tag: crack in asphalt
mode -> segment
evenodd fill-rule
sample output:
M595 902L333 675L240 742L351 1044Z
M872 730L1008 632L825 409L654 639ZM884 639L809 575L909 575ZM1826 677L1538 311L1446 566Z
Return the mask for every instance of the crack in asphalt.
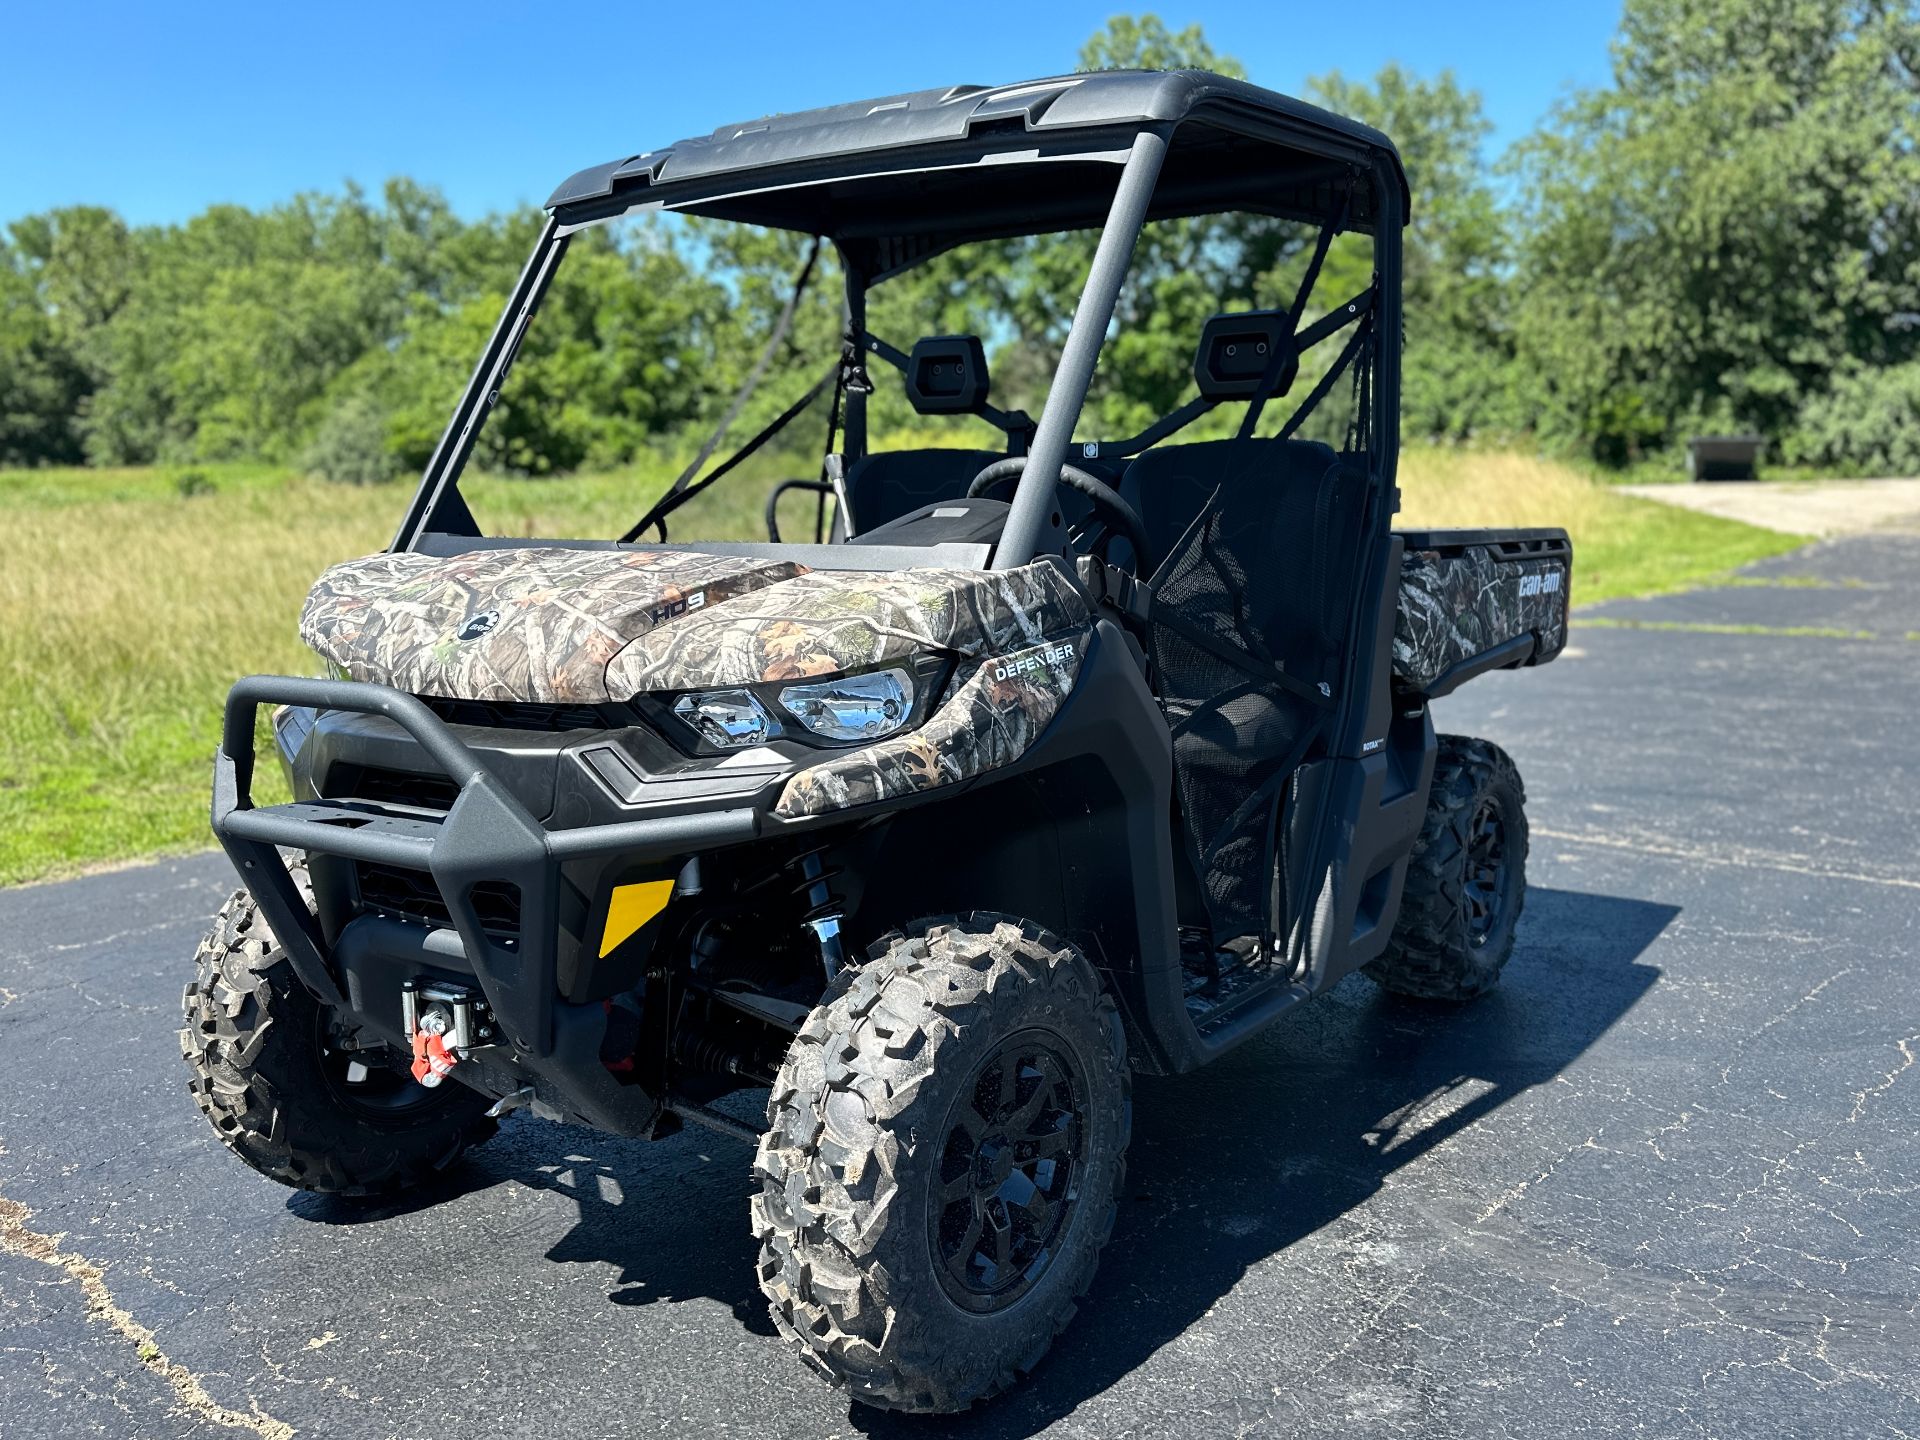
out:
M295 1428L265 1413L250 1399L250 1414L233 1410L217 1403L190 1369L168 1357L158 1344L152 1330L140 1323L113 1298L101 1267L81 1255L60 1248L64 1236L45 1234L30 1228L31 1212L23 1205L0 1194L0 1252L37 1262L63 1272L82 1287L88 1319L101 1321L132 1345L140 1362L167 1382L183 1409L193 1417L221 1428L251 1431L262 1440L292 1440Z
M1911 1046L1920 1039L1920 1034L1903 1038L1897 1042L1897 1049L1902 1058L1902 1063L1886 1074L1878 1084L1870 1086L1856 1093L1852 1110L1846 1118L1847 1124L1857 1123L1865 1112L1873 1098L1886 1092L1896 1083L1900 1076L1915 1065L1917 1059Z
M1578 1144L1571 1146L1536 1175L1519 1181L1496 1196L1490 1204L1475 1217L1475 1223L1484 1223L1524 1195L1534 1186L1550 1179L1561 1164L1582 1151L1602 1149L1597 1140L1605 1133L1604 1128L1588 1136Z
M1920 891L1920 879L1899 875L1879 875L1824 865L1808 856L1756 850L1742 847L1725 850L1683 845L1667 841L1604 835L1589 831L1569 831L1535 825L1530 834L1567 843L1618 850L1649 857L1678 859L1695 863L1732 868L1773 870L1821 879L1840 880Z

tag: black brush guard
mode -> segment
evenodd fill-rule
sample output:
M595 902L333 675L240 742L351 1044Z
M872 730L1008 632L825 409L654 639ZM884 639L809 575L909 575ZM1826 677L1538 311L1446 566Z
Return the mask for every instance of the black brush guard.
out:
M373 683L261 675L240 680L226 702L222 745L216 756L211 826L264 914L302 982L323 1004L349 1012L320 927L297 888L280 850L284 848L427 872L447 905L465 955L506 1039L524 1056L540 1059L553 1053L560 864L614 853L636 861L673 859L751 840L760 833L760 813L749 807L549 830L538 821L420 699ZM262 703L381 716L401 726L458 788L457 798L444 816L425 816L359 800L316 800L256 808L251 798L257 709ZM510 884L519 890L521 923L518 938L487 933L471 898L474 887L489 882Z

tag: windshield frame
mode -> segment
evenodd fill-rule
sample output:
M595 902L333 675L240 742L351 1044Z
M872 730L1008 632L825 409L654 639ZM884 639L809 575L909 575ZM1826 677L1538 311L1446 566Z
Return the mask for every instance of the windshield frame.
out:
M1177 125L1133 128L1126 151L1114 151L1112 131L1081 133L1049 140L1040 150L987 150L956 161L949 147L938 163L912 164L903 155L869 167L837 167L830 177L818 165L742 187L737 175L729 184L699 185L689 181L672 188L680 192L609 204L600 215L564 221L550 214L436 448L389 549L417 550L428 535L480 538L481 528L460 492L458 481L573 233L622 216L657 211L700 213L735 197L826 183L855 173L860 179L952 172L988 164L1122 162L1074 319L1059 355L992 567L1002 569L1029 563L1046 528L1054 489L1144 223L1153 215L1156 192ZM1351 180L1370 191L1371 224L1353 227L1372 233L1378 268L1381 340L1375 360L1374 401L1388 423L1379 425L1369 467L1390 492L1398 454L1401 232L1406 217L1402 180L1392 152L1374 152L1371 166L1350 164ZM849 334L865 335L865 292L944 251L937 241L890 252L891 263L857 264L845 241L832 238L841 257ZM838 385L849 462L866 454L866 398L857 387ZM1220 117L1193 117L1183 123L1249 134L1266 126L1222 125ZM1008 230L1008 235L1082 228L1028 224ZM1276 203L1266 213L1295 214L1295 206ZM889 259L888 250L860 257L873 263ZM1313 155L1320 147L1299 146L1293 153Z

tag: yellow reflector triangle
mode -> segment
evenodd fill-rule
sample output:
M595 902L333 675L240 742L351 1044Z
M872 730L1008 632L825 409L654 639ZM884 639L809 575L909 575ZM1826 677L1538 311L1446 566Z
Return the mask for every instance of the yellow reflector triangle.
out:
M610 897L605 927L598 955L605 957L654 918L667 904L676 883L672 878L618 886Z

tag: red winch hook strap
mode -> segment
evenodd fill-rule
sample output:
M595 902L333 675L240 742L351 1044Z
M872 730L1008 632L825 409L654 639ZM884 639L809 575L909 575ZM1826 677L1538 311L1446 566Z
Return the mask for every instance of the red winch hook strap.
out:
M412 1042L413 1060L411 1071L414 1079L423 1086L430 1088L438 1086L459 1060L458 1053L447 1046L442 1035L423 1027L415 1031Z

